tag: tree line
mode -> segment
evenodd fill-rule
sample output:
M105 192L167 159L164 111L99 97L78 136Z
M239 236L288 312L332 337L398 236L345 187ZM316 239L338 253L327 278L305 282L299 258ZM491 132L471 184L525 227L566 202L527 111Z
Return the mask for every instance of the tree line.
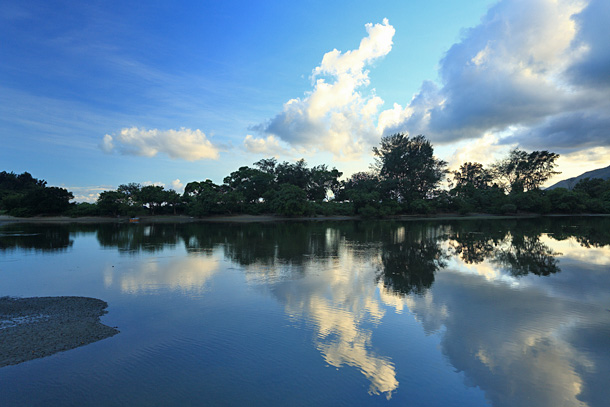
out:
M356 173L341 181L342 171L323 165L309 167L303 158L293 163L266 158L232 172L219 185L208 179L188 183L182 194L159 186L130 183L121 185L115 190L101 192L95 204L83 203L71 204L72 194L64 189L46 186L46 182L37 180L29 174L0 173L0 211L17 216L29 216L37 214L66 214L72 216L130 216L166 214L184 214L196 217L226 214L276 214L285 216L352 215L370 218L409 214L459 213L464 214L478 212L495 214L536 213L610 213L610 180L592 179L581 180L572 190L561 188L542 190L541 185L555 174L556 161L560 155L547 151L527 152L516 148L505 157L487 168L476 162L464 162L457 171L448 171L446 162L435 157L432 144L422 135L411 137L407 134L399 133L381 138L380 146L372 148L376 163L367 171Z

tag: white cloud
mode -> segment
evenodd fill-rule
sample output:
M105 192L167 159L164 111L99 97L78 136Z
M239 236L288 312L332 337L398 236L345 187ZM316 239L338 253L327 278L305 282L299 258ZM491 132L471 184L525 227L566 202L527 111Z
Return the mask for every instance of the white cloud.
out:
M171 188L177 192L180 193L184 192L183 191L184 185L179 178L171 182Z
M477 162L487 166L493 163L497 160L507 155L511 147L505 145L499 144L499 136L495 134L489 133L480 138L465 144L456 148L453 154L448 158L448 168L451 170L457 170L464 162Z
M245 148L248 152L256 154L261 154L270 156L274 156L287 151L280 143L280 140L272 135L262 138L258 138L247 134L243 142Z
M503 0L490 9L478 26L467 31L462 41L453 45L440 63L441 87L426 83L402 114L406 118L397 126L414 133L425 133L435 141L445 142L478 137L489 131L502 131L509 126L529 125L567 108L579 99L579 95L568 91L560 76L576 51L570 46L576 34L576 25L572 17L582 9L582 2L554 0ZM394 117L402 113L395 107Z
M74 202L81 202L94 203L97 201L98 197L101 192L114 189L112 186L104 185L99 186L61 186L74 194Z
M610 18L610 8L607 2L596 0L501 0L488 11L479 25L466 31L461 41L451 46L439 65L441 84L426 82L405 108L397 104L379 115L378 130L387 135L401 130L414 134L424 134L436 143L452 143L457 141L484 138L471 148L478 150L486 143L490 135L498 137L498 144L518 145L528 149L551 149L562 154L602 145L610 146L610 138L607 131L610 119L610 47L605 39L610 35L607 22Z
M101 147L106 153L116 150L123 154L153 157L160 153L167 154L170 158L192 161L204 159L218 159L220 150L210 142L204 133L198 129L194 130L183 128L176 130L172 129L166 130L153 129L149 130L134 127L130 128L123 128L118 135L113 135L106 134L103 139Z
M395 30L385 18L382 24L366 24L367 35L360 43L359 48L343 53L335 49L325 54L320 65L314 69L312 74L313 90L303 98L292 99L285 103L283 111L266 123L254 128L264 134L267 138L255 138L250 135L246 136L245 145L252 149L263 149L277 143L278 138L293 146L332 152L337 158L351 158L359 155L379 138L375 124L379 107L383 104L383 100L375 95L373 90L365 95L359 89L369 85L370 81L366 67L374 61L388 54L392 48L392 40Z

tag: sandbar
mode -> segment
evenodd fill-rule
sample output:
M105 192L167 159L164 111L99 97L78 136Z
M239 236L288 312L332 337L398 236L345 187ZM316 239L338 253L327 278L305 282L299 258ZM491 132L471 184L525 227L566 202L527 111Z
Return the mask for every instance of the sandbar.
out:
M120 331L101 323L100 317L106 313L107 303L99 299L83 297L36 297L28 298L0 297L0 367L17 364L79 347L116 335Z

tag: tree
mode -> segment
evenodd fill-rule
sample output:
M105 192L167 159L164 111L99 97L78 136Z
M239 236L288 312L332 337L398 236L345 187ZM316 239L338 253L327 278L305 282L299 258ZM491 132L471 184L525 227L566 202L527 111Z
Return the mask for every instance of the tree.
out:
M342 173L335 168L329 171L326 165L321 165L313 167L310 171L309 182L306 190L308 199L312 201L323 201L327 196L329 190L333 191L338 190L339 184L338 178L342 176Z
M205 216L218 211L220 196L220 192L221 188L210 180L206 179L205 181L199 182L191 182L186 185L184 193L184 198L188 203L188 213L193 216Z
M361 213L368 204L370 208L366 211L369 213L376 209L379 205L380 198L379 187L379 179L377 175L369 172L359 172L354 174L349 178L341 182L341 189L337 191L335 198L338 201L350 201L353 205L353 210L355 214Z
M124 193L116 191L103 191L98 197L97 204L101 214L110 214L116 216L123 212L126 208L125 199L126 197Z
M276 213L287 216L300 216L305 214L308 209L308 204L305 191L295 185L287 184L281 184L278 191L270 191L266 196L267 199L272 210Z
M513 149L507 158L496 163L492 167L496 178L504 187L507 190L514 193L539 189L542 184L552 176L560 173L553 170L556 166L555 162L559 155L548 151L534 151L530 153L517 149Z
M28 171L18 175L12 172L10 174L4 171L0 173L0 210L6 210L10 215L17 216L52 215L56 215L64 213L71 207L70 200L74 198L72 193L63 188L55 187L47 187L47 181L35 179Z
M141 188L137 195L137 201L148 207L150 210L151 215L154 215L156 208L161 206L165 201L167 195L166 195L163 187L159 186L148 185Z
M244 166L233 172L228 176L224 178L224 183L232 190L241 193L248 203L257 203L268 190L272 188L274 176L273 175L255 168L251 168L247 166Z
M310 172L304 159L300 159L294 165L287 162L282 163L277 165L275 169L276 178L276 182L278 185L285 184L290 184L298 187L305 191L307 190L310 180Z
M124 204L128 206L133 206L137 205L138 201L138 195L142 187L139 183L135 183L131 183L125 184L120 184L116 191L124 195Z
M173 212L174 216L177 212L177 208L183 203L182 198L182 197L179 193L172 189L163 192L166 194L164 199L167 204L172 207Z
M275 174L276 164L277 166L277 160L274 158L271 158L267 159L262 159L255 163L254 164L255 167L264 172L270 174Z
M411 138L406 134L399 133L381 138L380 147L373 147L373 153L377 157L374 167L384 182L388 183L391 197L400 200L409 201L428 198L437 187L444 176L447 163L434 157L433 148L429 141L422 135Z
M456 190L459 191L469 187L476 189L486 189L490 188L493 177L488 171L484 169L482 164L478 163L466 162L460 166L460 169L452 172Z

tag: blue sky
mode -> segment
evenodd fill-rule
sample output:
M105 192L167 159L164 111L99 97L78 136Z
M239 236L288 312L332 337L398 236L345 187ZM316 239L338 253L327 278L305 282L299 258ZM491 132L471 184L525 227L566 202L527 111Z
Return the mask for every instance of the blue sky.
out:
M610 1L514 0L457 2L452 0L295 2L189 1L99 1L81 2L5 0L0 11L0 170L31 173L53 185L67 187L81 200L94 199L98 192L129 182L154 183L177 189L189 182L209 178L218 183L233 170L267 157L291 161L303 157L311 165L326 163L348 174L367 169L372 160L371 150L382 136L398 131L426 135L434 144L437 155L455 167L466 161L492 162L516 146L529 151L547 149L561 154L559 179L610 164L610 46L609 41Z

